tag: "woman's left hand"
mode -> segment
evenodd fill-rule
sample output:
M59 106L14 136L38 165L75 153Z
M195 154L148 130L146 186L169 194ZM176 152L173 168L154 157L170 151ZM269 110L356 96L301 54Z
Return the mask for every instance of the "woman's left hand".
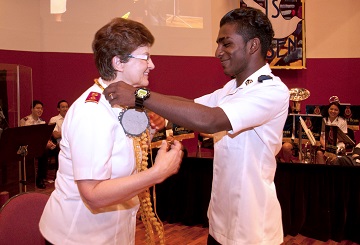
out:
M164 128L165 126L165 119L159 115L153 112L149 111L148 114L148 116L150 120L150 124L151 128L158 130L160 130Z

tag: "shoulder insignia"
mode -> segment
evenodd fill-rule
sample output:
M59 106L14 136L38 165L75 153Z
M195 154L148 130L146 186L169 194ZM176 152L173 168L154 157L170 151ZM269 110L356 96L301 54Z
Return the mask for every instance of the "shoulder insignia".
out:
M98 103L101 97L101 93L95 92L90 92L85 101L86 102L93 102Z
M272 79L272 77L268 75L262 75L258 77L258 82L264 82L262 81L266 80Z

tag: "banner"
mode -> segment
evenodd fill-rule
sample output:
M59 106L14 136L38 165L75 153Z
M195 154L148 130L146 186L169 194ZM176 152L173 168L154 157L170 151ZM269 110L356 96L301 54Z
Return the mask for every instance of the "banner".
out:
M272 69L305 69L305 13L304 15L305 8L303 0L240 0L240 7L251 7L259 9L268 16L272 24L275 34L272 47L267 55L267 59Z

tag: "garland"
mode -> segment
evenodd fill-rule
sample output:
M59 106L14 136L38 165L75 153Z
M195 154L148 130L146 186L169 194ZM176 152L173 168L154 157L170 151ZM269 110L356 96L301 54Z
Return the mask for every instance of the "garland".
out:
M146 241L148 245L155 245L155 241L156 243L154 227L158 236L160 245L165 245L164 229L161 221L156 212L156 202L155 185L153 188L153 195L155 211L153 210L151 201L151 197L150 193L149 188L138 194L138 197L140 201L140 210L141 218L146 230ZM139 172L146 170L148 165L148 159L149 147L151 143L149 135L150 134L148 128L141 135L140 137L133 137L133 145L135 154L135 158L137 170ZM104 92L104 88L97 79L94 79L95 84L98 85ZM151 162L152 164L152 157Z
M152 207L151 198L150 192L148 188L144 191L138 195L140 202L140 210L141 218L146 230L146 243L149 245L155 245L156 240L155 235L154 228L157 233L160 245L165 245L165 241L163 224L156 213L156 204L155 185L153 194L154 200L155 213ZM150 142L149 141L149 130L147 130L139 137L134 137L133 139L135 156L137 171L140 172L146 170L148 165L148 155Z

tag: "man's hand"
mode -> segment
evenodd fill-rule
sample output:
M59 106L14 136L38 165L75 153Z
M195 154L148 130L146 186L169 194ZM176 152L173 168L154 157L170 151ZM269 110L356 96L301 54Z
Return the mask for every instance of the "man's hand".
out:
M108 100L112 107L117 106L128 106L132 107L135 106L135 95L134 95L136 88L130 85L129 85L122 81L110 84L107 88L106 87L103 93L104 94L106 99Z

